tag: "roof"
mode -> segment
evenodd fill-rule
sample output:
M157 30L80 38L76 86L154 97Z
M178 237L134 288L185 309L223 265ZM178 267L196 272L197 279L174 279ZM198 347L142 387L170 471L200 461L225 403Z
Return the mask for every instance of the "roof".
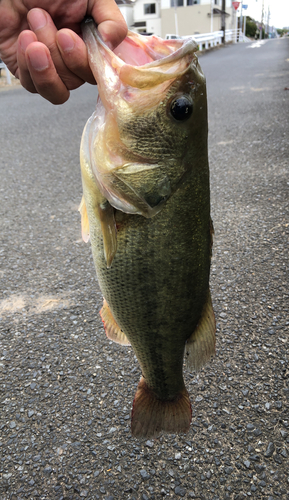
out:
M213 8L213 15L222 15L223 11L217 8ZM230 16L230 14L226 12L225 11L225 16L228 16L226 17ZM212 15L210 14L212 13L208 13L208 16Z
M135 0L115 0L118 5L123 5L125 4L130 5L135 3Z

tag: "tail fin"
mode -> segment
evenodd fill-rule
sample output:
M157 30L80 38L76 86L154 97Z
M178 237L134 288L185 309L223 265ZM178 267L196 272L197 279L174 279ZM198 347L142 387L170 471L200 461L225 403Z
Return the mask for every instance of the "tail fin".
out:
M151 389L147 386L146 380L142 377L139 383L133 404L131 425L132 435L136 437L153 437L157 435L162 431L168 433L176 433L186 432L189 430L191 419L191 406L188 393L185 387L179 395L173 400L162 400L158 399Z

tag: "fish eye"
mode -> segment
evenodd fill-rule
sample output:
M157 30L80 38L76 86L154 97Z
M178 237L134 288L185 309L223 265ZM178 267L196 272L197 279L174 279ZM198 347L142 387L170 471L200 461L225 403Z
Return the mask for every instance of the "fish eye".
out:
M191 115L193 110L193 106L192 102L188 96L183 95L178 97L172 101L170 108L170 112L173 118L178 121L184 121L188 119Z

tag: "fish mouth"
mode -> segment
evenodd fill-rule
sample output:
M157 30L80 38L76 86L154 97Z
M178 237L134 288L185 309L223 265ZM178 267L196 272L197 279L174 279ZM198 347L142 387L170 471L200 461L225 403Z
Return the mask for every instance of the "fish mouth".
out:
M139 89L147 90L180 77L187 71L191 64L195 64L197 60L197 44L192 38L171 40L163 40L156 36L145 36L129 31L127 37L113 52L103 41L93 20L90 18L83 23L82 28L83 38L87 46L90 66L98 85L99 95L106 109L111 109L115 102L114 98L124 86Z

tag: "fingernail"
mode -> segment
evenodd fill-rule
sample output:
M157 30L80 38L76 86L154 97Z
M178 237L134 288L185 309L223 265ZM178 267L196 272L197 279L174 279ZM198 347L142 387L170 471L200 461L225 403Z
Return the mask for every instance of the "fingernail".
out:
M114 48L113 44L111 42L107 37L103 37L103 41L107 47L111 50L115 49Z
M34 10L30 11L29 17L28 19L29 25L32 30L32 31L36 31L44 27L47 23L47 19L44 13L39 9L32 9Z
M39 51L37 52L32 52L28 54L28 57L32 67L36 70L38 71L42 71L48 68L49 66L49 61L47 56L44 51Z
M64 52L69 52L73 50L75 46L74 38L67 33L62 31L58 33L57 39L60 49Z
M19 39L20 43L20 47L22 52L25 53L26 50L28 46L31 42L31 40L27 39L24 37L20 37Z
M104 31L99 28L99 31L102 39L105 44L112 50L114 49L114 48L110 40L111 36Z

